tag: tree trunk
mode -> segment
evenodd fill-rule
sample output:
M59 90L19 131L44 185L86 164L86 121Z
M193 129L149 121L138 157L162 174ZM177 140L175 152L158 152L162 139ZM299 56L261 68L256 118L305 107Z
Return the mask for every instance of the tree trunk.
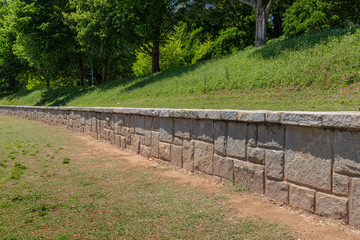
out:
M105 83L107 79L108 68L109 62L108 57L105 57L103 69L102 74L102 83Z
M84 86L84 78L83 63L82 58L79 58L78 64L79 64L80 80L80 84L78 85L83 86Z
M255 47L258 47L266 45L266 11L264 7L264 3L263 0L258 0L258 1L254 9L255 11L256 30L255 43Z
M154 41L153 42L152 59L152 73L160 72L160 41L156 40Z

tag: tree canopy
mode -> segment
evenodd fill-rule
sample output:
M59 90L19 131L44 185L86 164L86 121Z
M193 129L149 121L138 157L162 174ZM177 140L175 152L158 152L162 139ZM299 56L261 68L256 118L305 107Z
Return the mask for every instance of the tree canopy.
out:
M140 76L183 65L193 64L207 59L219 57L241 50L249 46L264 46L269 39L292 37L329 28L344 27L360 23L360 0L186 0L56 0L52 1L40 0L0 0L0 91L15 91L26 88L31 89L41 87L58 87L96 84L132 76Z

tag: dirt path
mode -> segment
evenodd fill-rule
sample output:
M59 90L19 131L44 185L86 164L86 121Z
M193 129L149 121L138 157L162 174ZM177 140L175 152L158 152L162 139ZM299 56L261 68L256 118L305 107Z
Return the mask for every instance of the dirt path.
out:
M333 240L360 239L360 231L339 221L320 217L298 209L285 205L280 204L272 200L265 196L247 193L242 193L230 192L225 184L220 182L218 178L190 172L178 168L168 163L153 159L147 159L124 150L121 150L108 143L102 142L80 134L69 132L73 137L86 141L91 154L95 156L118 155L122 155L122 158L128 160L128 164L149 167L166 168L168 171L159 171L159 174L175 178L175 181L182 183L184 188L190 187L199 189L208 194L220 194L226 196L221 202L234 210L233 217L240 217L259 216L263 219L272 222L286 225L298 235L301 240L325 239Z

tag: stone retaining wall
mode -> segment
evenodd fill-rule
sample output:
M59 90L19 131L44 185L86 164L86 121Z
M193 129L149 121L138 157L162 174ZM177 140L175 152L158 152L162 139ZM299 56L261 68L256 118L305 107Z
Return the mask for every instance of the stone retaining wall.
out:
M158 158L190 171L198 171L232 181L252 192L264 194L274 199L319 215L340 219L356 227L360 227L360 114L356 112L341 112L327 113L305 112L236 111L232 110L184 110L162 109L104 108L44 107L0 106L0 113L18 116L34 120L44 121L48 124L62 126L74 131L84 133L95 138L108 141L119 147L129 149L146 157Z

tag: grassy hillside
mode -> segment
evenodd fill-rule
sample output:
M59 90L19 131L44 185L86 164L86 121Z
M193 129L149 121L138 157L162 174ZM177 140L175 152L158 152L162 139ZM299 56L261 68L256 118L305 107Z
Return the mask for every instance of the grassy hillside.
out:
M360 36L360 28L330 30L304 36L294 39L272 41L266 46L258 49L250 48L235 54L201 63L169 70L156 74L144 77L117 80L99 86L58 89L44 89L32 91L24 91L13 94L6 94L0 95L0 104L27 105L109 106L136 107L204 108L260 109L279 110L321 110L325 111L346 110L359 110L360 102Z

